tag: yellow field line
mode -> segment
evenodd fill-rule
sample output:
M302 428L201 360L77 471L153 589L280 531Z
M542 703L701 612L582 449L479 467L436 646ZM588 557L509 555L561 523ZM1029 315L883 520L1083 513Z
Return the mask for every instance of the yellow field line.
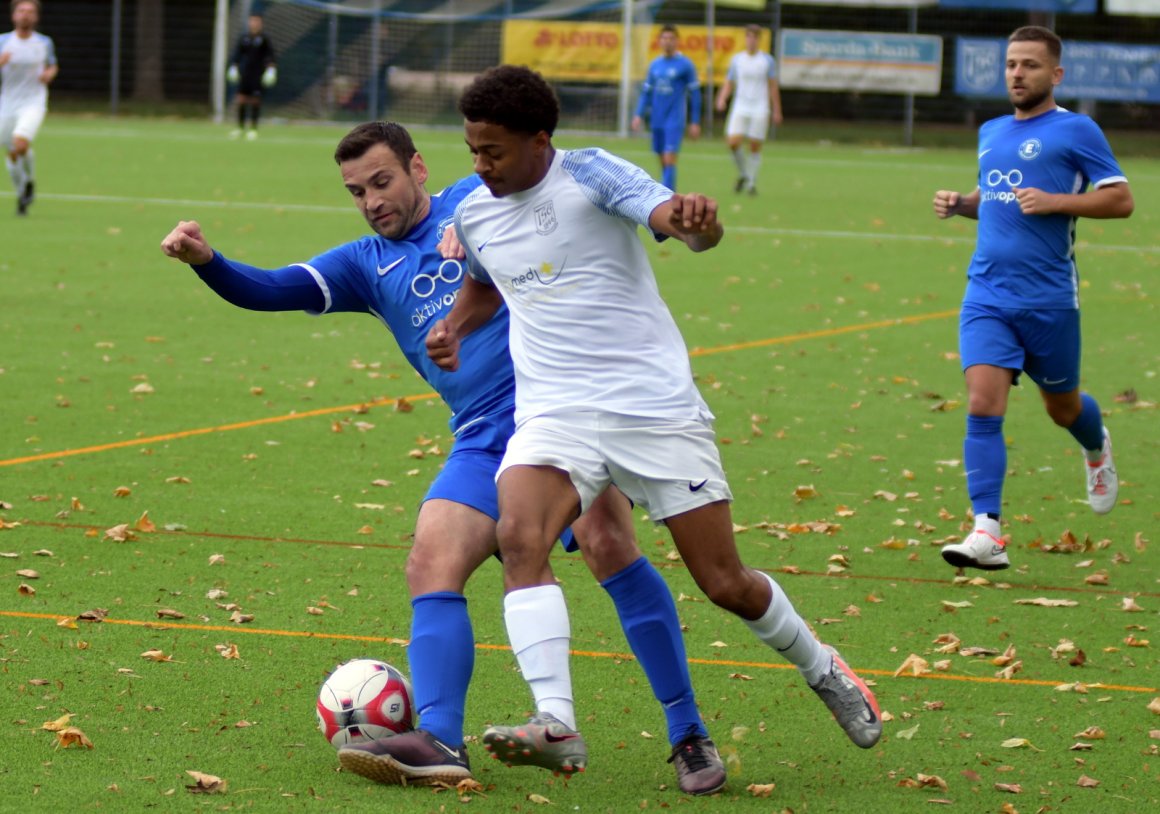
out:
M408 642L402 638L246 627L239 625L217 625L164 621L150 621L106 618L101 622L82 622L78 624L126 626L160 630L213 631L247 635L259 635L349 641L405 646ZM1024 679L1011 679L934 673L917 676L922 680L937 680L984 684L1000 684L1013 686L1054 688L1064 682ZM791 664L753 661L719 660L688 658L687 663L702 666L777 670L794 668ZM0 617L61 621L76 619L71 615L0 610ZM1154 687L1095 683L1086 684L1092 689L1147 694L1155 693L1159 690ZM632 655L605 651L571 650L572 656L597 659L635 660ZM858 667L859 674L895 678L893 671ZM509 646L480 643L475 643L476 650L495 651L511 651ZM916 677L902 676L906 681Z
M231 431L391 404L398 400L394 397L386 397L363 403L323 408L210 427L187 430L84 447L0 460L0 467L17 465L157 443L213 433ZM956 309L855 325L804 332L748 342L708 348L693 348L689 356L698 357L834 336L861 331L914 324L925 321L950 317L958 313ZM438 398L435 392L401 397L408 402Z

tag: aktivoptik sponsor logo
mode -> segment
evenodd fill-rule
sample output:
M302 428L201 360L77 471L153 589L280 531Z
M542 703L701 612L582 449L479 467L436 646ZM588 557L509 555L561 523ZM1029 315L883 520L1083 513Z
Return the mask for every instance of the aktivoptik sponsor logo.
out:
M1023 185L1023 173L1017 169L1013 169L1006 172L993 168L984 175L984 182L988 188L981 192L981 201L995 201L1006 204L1016 202L1016 196L1013 189Z
M462 263L456 259L444 259L434 273L419 273L412 278L410 288L415 297L428 300L414 309L411 320L414 327L421 327L428 321L453 307L459 292L458 287L435 296L440 281L449 285L455 285L461 282L464 272Z

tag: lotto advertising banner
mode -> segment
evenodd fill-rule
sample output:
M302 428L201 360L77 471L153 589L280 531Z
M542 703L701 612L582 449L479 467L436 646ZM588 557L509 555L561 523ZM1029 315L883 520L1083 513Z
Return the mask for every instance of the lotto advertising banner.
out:
M616 83L620 81L623 46L622 30L619 23L591 23L548 21L509 20L504 22L502 56L504 64L526 65L552 80ZM713 29L715 83L723 81L731 56L744 48L744 28L719 26ZM647 65L661 53L659 42L660 26L642 27L633 30L634 43L631 76L634 82L643 80ZM707 26L678 26L680 51L693 61L703 82L707 80L709 33ZM759 48L768 51L771 43L770 31L763 29L759 41Z
M1105 0L1104 5L1105 11L1110 14L1149 16L1160 16L1160 0Z
M1097 10L1097 0L939 0L939 5L944 7L1001 9L1017 11L1039 11L1070 14L1094 14Z
M887 34L865 34L856 32L783 29L780 34L779 59L779 78L781 87L814 90L848 91L852 90L893 94L938 95L941 85L942 37L929 35Z
M1160 46L1135 46L1064 40L1062 62L1064 77L1054 96L1061 99L1092 99L1160 104ZM1007 43L1005 38L974 38L958 37L956 41L955 76L955 93L965 96L996 98L1007 98L1005 79L1005 58Z

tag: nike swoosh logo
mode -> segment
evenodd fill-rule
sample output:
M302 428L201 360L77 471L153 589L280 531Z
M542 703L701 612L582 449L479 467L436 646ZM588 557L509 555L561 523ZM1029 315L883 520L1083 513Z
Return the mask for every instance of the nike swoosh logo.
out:
M442 750L448 755L453 758L457 760L463 760L460 750L456 749L452 749L440 743L439 745Z
M487 244L491 242L491 238L488 239L480 243L476 248L476 253L482 252Z
M979 159L983 158L986 154L992 150L992 148L987 148L978 153L978 157Z
M386 266L381 266L377 267L377 272L379 276L383 276L403 262L407 258L403 257L400 257L393 262Z
M1049 386L1059 384L1064 382L1067 378L1061 378L1056 380L1046 379L1043 380L1043 384Z
M697 492L701 490L707 483L707 479L706 479L697 484L690 482L688 487L691 492Z
M557 743L575 739L579 737L579 735L574 733L561 736L553 735L551 732L545 731L544 736L547 743Z

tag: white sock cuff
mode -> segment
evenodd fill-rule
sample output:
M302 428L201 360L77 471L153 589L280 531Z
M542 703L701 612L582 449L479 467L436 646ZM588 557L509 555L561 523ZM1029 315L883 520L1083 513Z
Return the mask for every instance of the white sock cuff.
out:
M570 639L570 626L567 607L562 590L558 585L541 585L509 592L504 598L505 620L513 653L518 654L538 643L555 639Z

